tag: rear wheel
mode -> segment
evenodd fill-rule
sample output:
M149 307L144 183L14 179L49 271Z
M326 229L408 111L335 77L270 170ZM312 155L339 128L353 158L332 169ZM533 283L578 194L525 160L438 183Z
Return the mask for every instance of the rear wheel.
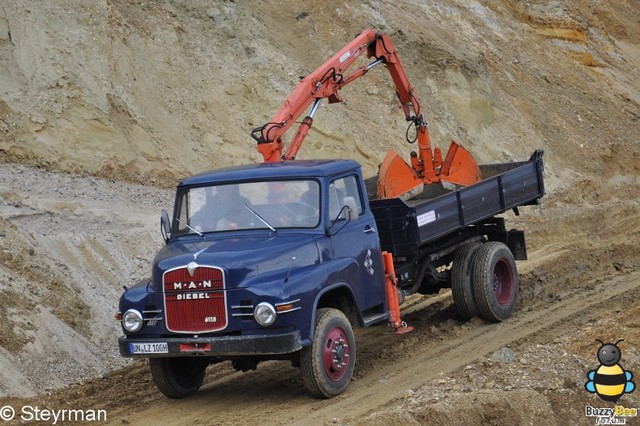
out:
M459 249L454 259L451 274L451 286L454 303L457 311L463 320L469 320L478 314L478 308L473 294L472 273L472 263L476 252L483 245L480 243L470 243Z
M153 380L159 391L169 398L183 398L196 393L199 389L203 382L207 365L200 360L188 358L149 358L149 364Z
M311 345L303 348L300 354L300 363L303 381L309 392L314 396L327 398L335 396L343 392L348 386L353 374L356 356L355 340L351 326L347 318L341 311L331 308L322 308L317 311L316 315L314 339Z
M473 292L480 315L486 320L494 322L500 322L510 317L516 306L519 287L519 279L513 255L507 246L500 242L488 242L478 249L474 258L472 269L472 276Z

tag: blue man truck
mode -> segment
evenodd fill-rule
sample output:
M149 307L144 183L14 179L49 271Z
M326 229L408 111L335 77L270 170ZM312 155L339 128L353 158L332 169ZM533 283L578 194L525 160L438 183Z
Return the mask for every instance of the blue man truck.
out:
M151 276L124 291L116 317L121 323L124 334L118 341L122 357L147 357L155 385L166 397L182 398L199 391L208 365L230 360L236 370L249 371L265 360L288 360L300 368L305 386L313 396L329 398L345 391L356 366L356 343L352 327L387 323L396 334L411 330L400 320L399 305L405 296L416 293L432 294L450 286L457 311L463 320L478 315L489 321L504 321L514 312L520 285L515 260L527 259L524 232L506 228L503 212L538 203L544 194L542 151L536 151L528 161L478 166L462 148L454 143L443 162L438 149L432 152L425 124L412 88L405 79L392 44L387 37L367 30L310 76L311 83L303 81L304 91L295 91L272 122L253 131L265 163L224 168L186 178L178 184L172 219L165 210L161 216L161 230L166 244L155 256ZM338 99L337 90L378 63L385 63L391 72L408 119L416 128L419 152L411 155L412 166L400 164L394 152L382 163L378 180L364 180L360 164L350 160L293 160L322 98ZM303 121L290 150L282 156L282 134L305 108L313 103L311 112ZM363 51L377 60L345 77L341 72Z

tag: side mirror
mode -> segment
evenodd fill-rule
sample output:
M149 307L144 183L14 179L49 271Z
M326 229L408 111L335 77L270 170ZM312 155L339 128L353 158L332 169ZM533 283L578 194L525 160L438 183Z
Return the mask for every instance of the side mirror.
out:
M343 198L343 202L345 207L347 207L346 214L347 212L347 220L349 221L353 221L357 219L358 215L358 209L357 204L355 198L351 196L348 196Z
M161 221L160 219L161 227L161 232L162 236L166 243L168 242L171 236L171 226L169 216L166 210L162 210L161 213Z
M331 236L336 234L342 230L348 223L357 219L358 217L358 209L356 201L354 197L347 196L343 198L344 205L340 210L337 216L333 221L331 226L327 228L325 232L327 236ZM338 223L343 224L338 229L334 231L333 229Z

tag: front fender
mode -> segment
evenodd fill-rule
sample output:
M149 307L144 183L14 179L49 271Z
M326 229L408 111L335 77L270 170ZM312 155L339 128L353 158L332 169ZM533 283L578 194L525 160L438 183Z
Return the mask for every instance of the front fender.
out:
M339 290L345 289L349 294L352 300L355 304L355 311L358 316L358 319L361 325L363 323L361 310L359 306L352 288L348 284L344 282L339 282L329 285L322 289L317 293L313 303L313 306L310 324L308 339L310 344L314 337L315 327L315 320L319 302L324 295L335 290L341 289Z
M147 278L138 282L134 285L130 287L121 295L120 302L120 309L123 309L125 303L128 305L140 303L147 295L149 291L149 286L151 283L151 278Z
M260 284L257 279L250 287L255 294L260 294L266 297L275 295L280 299L300 300L300 310L286 315L290 315L293 322L300 331L303 345L309 345L313 339L316 309L322 297L329 292L344 288L355 305L355 311L361 316L359 302L352 288L344 279L344 272L350 268L353 262L349 259L341 259L336 261L324 262L292 270L286 281L282 278L276 281L263 280Z

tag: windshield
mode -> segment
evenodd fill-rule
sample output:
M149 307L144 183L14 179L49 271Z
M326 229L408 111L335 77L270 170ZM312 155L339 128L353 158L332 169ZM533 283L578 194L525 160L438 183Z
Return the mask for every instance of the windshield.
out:
M318 226L320 218L320 206L319 183L314 180L296 180L282 181L240 183L191 188L181 191L178 198L178 211L176 235L181 235L200 232L217 232L233 230L255 229L302 228L313 228Z

